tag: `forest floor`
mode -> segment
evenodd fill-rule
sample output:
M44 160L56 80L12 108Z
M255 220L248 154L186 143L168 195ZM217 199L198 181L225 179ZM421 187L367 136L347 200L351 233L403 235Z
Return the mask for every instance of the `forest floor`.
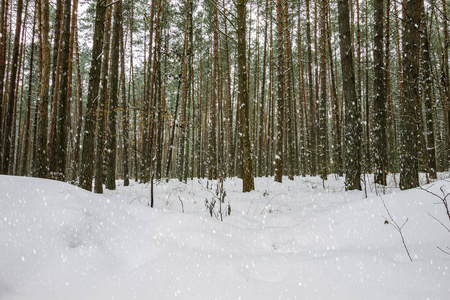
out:
M98 195L61 182L31 178L0 176L0 299L243 299L381 299L385 300L450 299L450 255L442 251L450 252L450 222L439 196L450 194L450 181L446 172L434 184L422 186L437 194L433 195L419 188L400 192L391 176L388 187L383 190L368 182L367 191L345 191L343 178L329 177L324 186L319 177L296 177L293 182L283 177L283 183L275 183L272 178L256 178L254 192L242 193L242 181L234 177L224 182L223 222L221 222L216 191L217 181L195 180L184 183L173 180L154 184L154 208L148 207L151 186L133 182L126 188L119 180L117 190ZM399 225L411 258L411 262L395 224ZM217 202L210 213L211 203L215 198Z

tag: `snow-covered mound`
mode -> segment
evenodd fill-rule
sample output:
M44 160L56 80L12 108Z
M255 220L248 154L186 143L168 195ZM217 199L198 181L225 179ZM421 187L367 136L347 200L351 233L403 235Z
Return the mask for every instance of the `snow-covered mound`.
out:
M147 207L150 186L137 183L98 195L61 182L30 178L0 176L0 299L274 299L450 299L450 256L441 250L450 252L450 222L439 198L419 189L402 192L390 187L382 197L376 196L374 187L368 187L369 198L362 192L344 192L343 178L330 177L324 188L320 179L308 177L277 184L270 178L256 178L256 191L244 194L240 192L242 183L239 179L227 179L225 185L226 197L221 209L225 212L231 211L231 215L223 215L224 222L220 222L219 203L213 208L213 218L205 205L215 198L217 182L194 180L186 184L176 181L162 182L155 185L155 208ZM443 180L426 187L438 195L450 192L450 183ZM409 259L400 235L390 217L402 228L405 242L413 261Z

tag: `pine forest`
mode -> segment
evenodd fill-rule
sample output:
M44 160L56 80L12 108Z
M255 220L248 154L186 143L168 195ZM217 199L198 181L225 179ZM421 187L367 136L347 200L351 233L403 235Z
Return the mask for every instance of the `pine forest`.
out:
M182 182L195 178L223 181L232 177L242 178L242 192L254 190L254 177L271 177L278 182L300 176L319 176L325 182L329 176L345 176L345 190L360 190L367 174L373 175L374 183L385 187L387 174L399 174L397 184L402 190L419 186L419 173L425 173L427 180L436 179L436 173L448 170L450 158L450 134L449 23L446 0L337 0L94 0L0 0L0 174L28 176L61 180L98 193L115 189L119 178L125 186L132 180L149 183L175 178Z

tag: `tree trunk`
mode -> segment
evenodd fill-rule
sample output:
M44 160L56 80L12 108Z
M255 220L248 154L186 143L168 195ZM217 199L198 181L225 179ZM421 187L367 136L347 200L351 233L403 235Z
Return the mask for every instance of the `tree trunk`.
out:
M401 142L402 140L400 161L401 165L400 174L400 188L404 190L419 186L418 169L418 122L419 96L418 92L419 88L418 84L419 78L419 65L420 25L420 0L411 1L404 3L404 14L403 51L404 97L401 107L402 114L401 123Z
M240 105L238 109L240 110L240 142L242 150L242 168L243 188L243 192L248 192L254 190L253 165L250 140L249 119L249 111L250 107L248 91L247 89L248 75L246 68L246 42L245 38L246 34L246 4L247 0L238 0L237 5L237 14L238 54L238 88L240 99ZM280 1L280 9L281 7L281 0L277 0ZM281 21L279 26L282 26Z
M320 84L321 88L319 107L319 145L320 167L320 175L322 180L326 180L328 175L327 168L327 80L326 47L327 33L326 29L327 23L327 0L321 0L321 11L320 34Z
M348 0L339 0L338 4L339 24L340 46L342 74L346 74L343 79L344 98L345 110L345 162L346 172L345 185L347 190L361 190L361 184L360 180L361 174L361 135L362 131L361 124L361 119L360 104L356 94L353 58L349 17L349 13Z
M312 58L311 39L311 33L310 10L310 0L305 0L306 10L306 29L307 45L308 85L309 108L308 115L309 136L308 141L308 146L309 174L315 177L316 171L316 154L317 142L316 138L317 134L316 129L316 110L315 108L316 104L314 90L313 74L312 70L313 64Z
M123 168L124 186L129 186L129 146L129 121L128 112L129 112L127 104L126 91L125 68L125 49L124 36L123 23L122 6L120 11L121 24L120 29L120 56L121 70L120 77L122 93L122 119L123 141L123 150L122 154ZM123 6L121 2L117 5Z
M37 3L39 7L38 11L40 14L39 20L40 28L40 47L41 45L40 54L41 67L40 76L39 108L38 119L38 132L36 158L36 166L34 174L36 177L47 178L48 176L48 154L47 150L48 136L48 113L49 91L50 67L50 54L49 31L49 0L41 0Z
M69 70L69 58L70 36L70 27L71 0L64 0L64 14L62 38L61 69L61 76L59 89L58 112L56 139L55 151L56 165L56 175L57 179L64 181L66 177L66 150L68 145L67 140L68 131L67 124L67 109L70 108L68 96L69 97L68 91L69 77L68 78Z
M111 33L111 8L106 9L106 21L103 42L103 53L100 82L100 90L98 96L98 105L96 114L97 118L96 125L97 128L95 164L95 170L94 179L95 177L94 190L95 193L103 193L104 175L105 168L104 163L105 159L106 129L108 110L108 93L109 89L108 84L110 60L110 53L111 45L110 47ZM109 0L105 3L109 3Z
M422 16L421 33L421 71L422 69L421 79L422 91L424 99L426 127L425 125L426 147L426 163L427 171L431 179L437 179L436 168L436 160L435 137L433 110L434 109L433 88L433 84L431 66L429 39L426 23L426 17L424 7L424 1L421 0L421 12Z
M9 87L6 118L5 127L5 135L4 140L2 170L2 174L8 174L9 165L11 161L10 152L11 152L11 148L15 143L12 139L13 136L12 131L14 113L14 109L16 97L16 88L17 66L19 58L19 54L20 40L22 24L22 18L23 2L22 0L18 0L17 5L17 9L16 26L15 30L13 52L12 61L12 65L10 77L10 83Z
M0 172L2 168L1 163L2 165L3 160L3 143L4 139L3 132L3 125L4 121L3 114L3 107L5 102L3 90L6 89L5 84L6 57L7 55L7 40L8 16L9 0L2 0L1 4L0 17L0 126L2 127L0 130Z
M281 0L277 0L277 29L278 51L278 80L277 91L278 89L277 102L278 107L277 114L277 136L276 141L277 141L275 161L275 181L282 183L283 169L283 153L284 131L284 108L285 104L284 93L285 88L284 87L284 53L283 48L284 44L283 39L283 8Z
M83 138L83 143L81 164L80 181L79 183L80 187L90 191L92 190L93 171L94 159L94 146L95 136L96 112L98 104L98 94L100 83L100 76L102 56L104 32L104 27L106 12L106 0L98 0L96 7L96 15L94 31L93 48L92 52L91 67L89 75L89 81L87 101L87 109L85 117L85 122Z
M333 58L333 53L331 45L331 13L328 7L327 14L328 12L327 25L327 40L330 64L331 92L332 123L333 132L334 154L333 156L334 160L334 172L339 176L343 176L343 165L341 139L341 123L339 101L337 93L335 75L335 70Z
M28 174L27 170L28 170L27 166L28 164L30 139L31 127L30 129L31 123L31 109L32 93L33 71L34 54L35 42L35 33L37 10L37 6L36 4L33 19L32 39L31 43L30 66L28 84L27 107L26 113L26 117L24 129L25 133L24 142L23 152L21 162L21 168L19 173L21 176L25 176Z
M185 152L186 136L187 119L186 115L186 111L188 96L189 85L188 76L188 62L189 58L188 54L189 44L189 30L190 4L190 0L186 0L186 19L184 39L184 46L182 60L182 89L181 106L181 110L179 128L179 137L177 159L177 176L180 181L183 181Z
M374 176L376 184L386 185L387 161L386 121L386 111L385 78L383 42L383 33L384 13L383 0L378 0L374 2L374 45L373 49L374 65L374 95L373 118L373 145L375 172Z
M115 182L116 176L117 139L117 119L119 88L119 70L120 48L120 29L122 25L121 18L122 4L120 0L114 4L114 17L111 46L111 76L110 97L108 115L108 124L106 150L106 176L105 187L110 190L115 190L116 186Z

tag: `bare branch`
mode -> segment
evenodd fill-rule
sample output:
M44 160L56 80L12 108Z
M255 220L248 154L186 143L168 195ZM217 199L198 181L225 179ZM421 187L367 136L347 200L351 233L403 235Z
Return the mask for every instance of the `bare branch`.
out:
M400 235L402 240L402 242L409 258L411 262L413 261L410 254L405 242L405 240L402 231L403 226L408 222L409 218L408 217L402 226L400 226L398 225L393 218L389 211L383 198L380 195L380 198L382 201L386 211L388 214L391 221L390 223L397 231ZM389 221L384 217L385 218L387 223L389 223Z

